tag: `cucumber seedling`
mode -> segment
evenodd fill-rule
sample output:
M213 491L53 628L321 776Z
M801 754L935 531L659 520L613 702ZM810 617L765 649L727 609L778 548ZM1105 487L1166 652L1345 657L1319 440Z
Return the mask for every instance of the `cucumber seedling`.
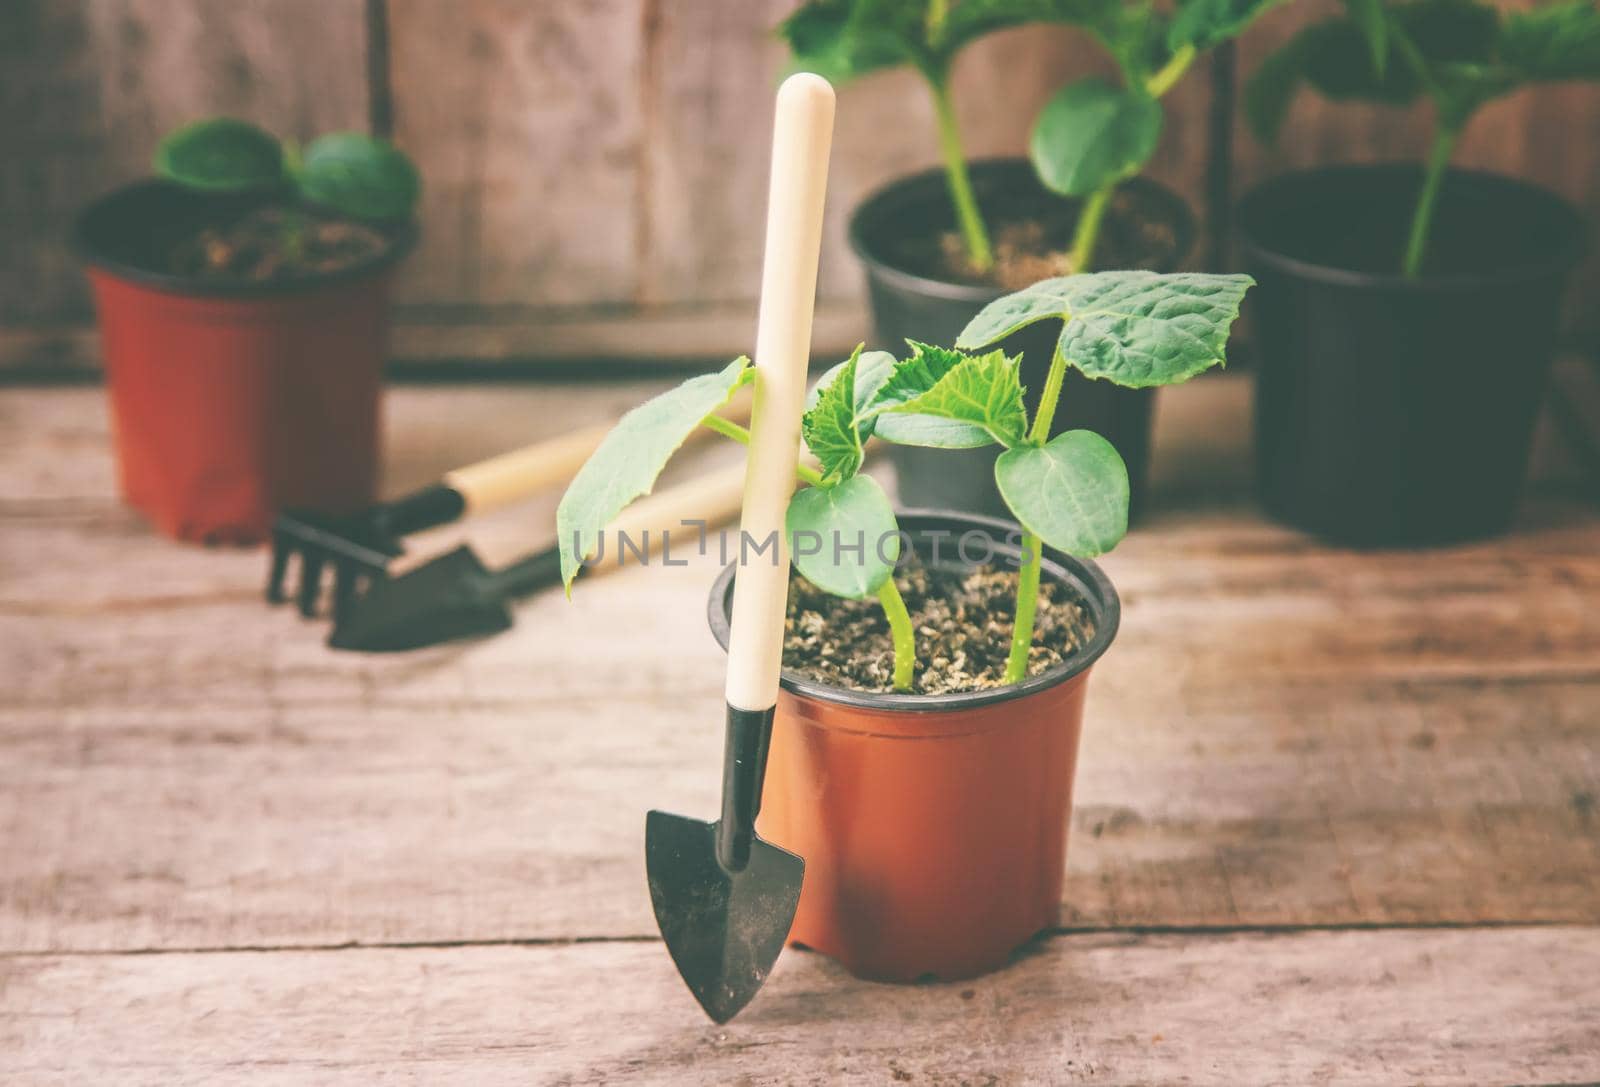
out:
M1434 131L1399 265L1404 277L1417 278L1425 265L1438 192L1460 136L1479 109L1490 101L1535 83L1600 80L1600 11L1592 0L1565 0L1524 11L1503 11L1476 0L1346 0L1346 13L1306 27L1262 63L1246 87L1244 103L1250 125L1263 142L1274 143L1294 97L1306 85L1333 101L1357 100L1402 107L1426 98L1433 107Z
M1127 470L1113 445L1092 431L1072 430L1049 438L1067 367L1132 388L1174 384L1225 362L1225 342L1251 278L1239 275L1159 274L1135 271L1092 273L1047 280L993 302L969 323L953 349L912 342L908 357L858 350L818 381L803 423L804 440L819 466L799 469L804 486L790 500L786 522L790 556L799 572L825 591L847 598L875 597L885 610L894 645L894 689L912 690L915 676L914 629L892 574L900 554L900 535L892 508L877 481L859 473L868 439L953 450L1002 445L995 469L1000 494L1021 527L1021 558L1014 625L1003 682L1014 685L1028 675L1044 545L1089 558L1112 549L1127 530L1129 491ZM696 427L703 425L748 445L749 432L715 414L755 373L742 357L718 372L693 378L626 414L577 475L558 506L557 523L563 577L569 590L585 559L600 548L602 530L632 501L648 492L671 457ZM1062 322L1039 409L1029 418L1017 358L986 348L1028 325L1049 319Z
M1159 100L1182 76L1196 56L1241 32L1258 14L1281 0L1185 0L1159 7L1151 0L809 0L779 26L797 67L817 72L837 84L883 69L909 66L921 76L930 91L943 167L968 263L978 273L988 272L996 262L989 231L973 192L951 92L951 69L959 52L990 33L1031 23L1051 23L1083 27L1114 57L1123 79L1120 89L1089 78L1063 89L1041 113L1032 136L1031 157L1042 183L1055 192L1086 199L1072 250L1071 271L1088 271L1101 217L1117 182L1138 172L1153 154L1163 124Z
M276 193L361 221L380 222L409 218L420 194L420 178L409 158L386 140L360 133L344 132L321 135L302 150L253 124L230 118L213 118L188 124L171 132L159 143L153 159L156 174L197 192L217 194Z
M895 689L909 690L913 679L914 649L911 620L892 575L899 553L898 529L892 506L878 482L858 473L873 426L866 408L881 381L895 365L893 357L883 352L864 353L859 346L849 359L830 370L810 393L801 430L819 465L800 464L796 474L805 486L790 499L785 526L789 554L797 570L824 591L846 598L876 597L884 609L893 635ZM557 508L557 529L563 579L567 593L586 560L601 550L604 528L634 500L649 493L673 454L700 426L749 446L750 430L716 414L756 373L743 356L716 373L694 377L625 414L576 475ZM758 556L765 553L765 541L751 541Z

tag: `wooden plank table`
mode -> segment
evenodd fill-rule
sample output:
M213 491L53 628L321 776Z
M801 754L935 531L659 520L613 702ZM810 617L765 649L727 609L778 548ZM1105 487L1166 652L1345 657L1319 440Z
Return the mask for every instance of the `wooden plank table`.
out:
M711 812L718 782L721 658L702 620L710 560L593 580L570 603L550 592L518 608L516 630L488 641L373 659L328 652L322 626L261 605L262 554L189 548L155 538L116 501L101 391L92 388L0 389L0 1084L495 1083L1578 1082L1600 1077L1600 514L1574 499L1541 492L1505 540L1422 554L1359 554L1327 549L1261 519L1243 499L1246 386L1227 377L1179 389L1163 400L1156 508L1105 564L1126 602L1120 641L1095 673L1082 753L1061 923L1006 970L966 983L897 987L857 982L820 955L791 951L747 1013L721 1028L701 1017L655 937L641 863L644 808ZM403 387L390 396L389 486L413 486L455 463L618 411L662 385ZM470 530L487 557L501 562L551 536L553 497L493 516ZM418 551L450 543L444 530L419 541Z

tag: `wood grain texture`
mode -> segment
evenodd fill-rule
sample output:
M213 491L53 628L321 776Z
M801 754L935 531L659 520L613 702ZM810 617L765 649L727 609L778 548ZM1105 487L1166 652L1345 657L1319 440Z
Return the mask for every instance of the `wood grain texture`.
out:
M1600 969L1600 935L1593 928L1496 931L1359 932L1210 936L1078 936L1048 940L1001 973L954 985L892 986L856 982L819 955L789 951L756 1001L733 1024L707 1024L656 941L599 944L124 956L0 957L0 1049L13 1087L104 1082L171 1085L425 1083L439 1085L669 1083L824 1084L1239 1083L1454 1084L1580 1082L1600 1066L1600 998L1592 981Z
M752 299L760 274L759 209L764 205L772 89L788 59L771 28L795 6L793 0L735 3L719 2L662 6L653 36L652 80L648 95L648 222L645 297L651 301ZM861 273L847 242L848 216L872 190L898 177L939 164L932 108L927 86L909 70L875 73L840 89L821 283L826 298L856 298L861 292ZM1024 154L1037 111L1060 86L1091 73L1110 78L1114 68L1088 37L1061 27L1034 25L989 36L962 53L956 65L953 92L968 154L974 158ZM1194 197L1200 192L1206 154L1204 115L1210 93L1203 77L1187 79L1168 99L1169 122L1150 174Z
M258 603L265 562L258 553L192 550L155 539L115 503L98 390L8 391L0 401L0 683L8 693L0 714L0 948L36 951L645 936L654 930L638 862L644 809L714 810L722 661L702 619L710 562L596 580L569 602L549 593L520 606L516 630L486 642L373 658L328 653L320 627ZM1508 539L1450 551L1364 555L1324 549L1249 512L1230 479L1174 434L1183 429L1236 460L1243 426L1207 424L1242 414L1248 385L1230 376L1171 391L1161 411L1165 501L1106 563L1127 607L1119 643L1096 672L1080 764L1063 925L1081 927L1600 921L1600 759L1599 514L1566 500L1535 500ZM454 464L612 414L661 384L398 390L391 398L390 487L415 486ZM554 496L502 512L473 530L491 564L547 540ZM417 540L418 555L439 549L459 532Z
M160 136L180 123L224 113L250 119L285 137L304 141L321 132L367 125L363 0L231 0L227 3L171 3L164 0L8 0L0 14L0 134L8 150L0 167L0 322L34 323L87 316L88 304L77 260L66 244L72 217L96 195L149 172L150 157Z
M636 290L635 236L637 229L641 127L640 90L644 0L587 0L581 3L531 4L517 0L471 0L454 4L431 0L391 0L389 24L396 142L415 157L425 182L420 215L427 227L420 250L403 271L397 294L402 302L593 306L630 301Z

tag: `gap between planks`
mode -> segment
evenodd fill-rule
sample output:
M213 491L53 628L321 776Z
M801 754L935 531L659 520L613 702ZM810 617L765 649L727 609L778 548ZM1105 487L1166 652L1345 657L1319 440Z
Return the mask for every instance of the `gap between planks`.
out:
M271 953L318 953L385 950L443 950L473 948L552 948L614 944L660 944L662 939L651 934L560 937L519 937L436 940L172 946L164 947L0 950L0 959L98 958ZM1551 929L1598 930L1600 926L1556 920L1489 920L1455 921L1444 920L1421 922L1352 922L1346 923L1245 925L1241 924L1065 925L1042 931L1017 951L1018 957L1029 955L1055 939L1096 935L1142 937L1171 936L1213 937L1295 935L1320 933L1449 932L1535 930Z

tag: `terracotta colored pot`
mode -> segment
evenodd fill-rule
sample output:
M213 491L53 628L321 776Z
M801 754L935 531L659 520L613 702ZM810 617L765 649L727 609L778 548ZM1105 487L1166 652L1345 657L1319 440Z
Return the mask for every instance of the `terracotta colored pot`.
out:
M340 513L371 503L376 493L382 368L387 346L388 283L393 265L415 240L410 224L394 230L390 249L368 261L333 273L262 284L216 285L153 270L182 236L250 209L252 200L200 197L162 182L143 182L116 191L88 208L78 222L77 242L88 263L101 332L121 485L125 499L170 536L207 542L249 543L263 539L277 510L289 505Z
M776 714L758 829L763 836L805 858L806 874L791 941L825 952L859 977L896 981L966 978L1001 967L1017 948L1058 921L1075 768L1088 672L1116 635L1121 610L1114 588L1095 564L1047 550L1042 576L1068 583L1086 604L1095 628L1085 650L1053 670L1006 689L940 696L875 694L828 687L785 670ZM1001 563L1016 560L1015 526L997 520L957 513L908 512L899 520L925 561L933 562L930 531L945 531L937 566L961 568L952 543L967 531L983 532ZM713 586L709 615L714 635L726 647L733 567L728 567Z

